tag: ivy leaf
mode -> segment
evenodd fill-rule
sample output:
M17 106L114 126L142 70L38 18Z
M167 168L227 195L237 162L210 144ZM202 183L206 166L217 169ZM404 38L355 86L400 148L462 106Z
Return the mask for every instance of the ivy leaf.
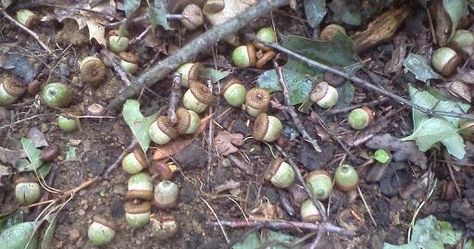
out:
M166 19L166 14L168 14L166 7L164 5L163 1L157 0L155 0L153 5L150 5L148 0L147 2L148 4L148 12L152 30L154 31L157 25L161 26L162 27L166 30L173 30L170 25L167 18Z
M43 163L40 159L41 150L37 149L34 144L32 140L27 138L21 138L20 142L21 142L23 148L26 153L28 158L31 163L19 168L20 171L32 171L36 170L41 167Z
M151 141L151 140L148 134L148 129L152 122L153 122L157 119L158 113L156 113L145 118L140 111L140 103L136 100L128 100L123 104L122 114L125 121L132 131L133 134L145 154L147 150Z
M457 129L452 126L447 120L440 118L428 118L430 119L425 119L420 123L418 128L409 136L402 139L402 141L413 140L415 141L420 150L424 152L431 148L435 143L440 142L445 146L450 154L460 159L462 159L466 153L464 147L465 147L464 142L461 136L457 133Z
M304 8L306 17L310 27L314 28L318 26L322 21L327 12L326 5L326 0L305 0L304 3Z
M423 219L418 220L413 228L413 232L409 243L402 245L393 245L386 243L384 243L383 249L417 249L421 248L432 249L444 249L446 245L454 246L459 242L462 237L463 233L460 231L455 231L452 226L449 222L442 221L438 221L434 216L431 215Z
M127 18L128 18L137 10L140 5L141 0L124 0L124 10Z
M442 79L443 77L434 71L430 65L425 57L416 54L410 53L407 57L403 62L403 67L404 65L405 69L409 71L415 75L415 78L426 83L429 79Z
M212 83L215 83L223 79L229 75L230 75L230 72L228 71L221 71L210 68L204 68L203 73L202 71L201 77L205 79L210 79Z

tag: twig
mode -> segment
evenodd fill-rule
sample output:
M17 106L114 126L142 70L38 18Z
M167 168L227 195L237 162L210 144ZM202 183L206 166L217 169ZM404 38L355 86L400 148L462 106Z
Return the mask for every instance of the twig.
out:
M141 34L129 41L129 45L134 45L141 41L151 29L151 28L149 25Z
M278 76L278 80L282 89L285 101L286 109L292 118L293 122L298 130L302 135L304 137L305 141L309 142L317 152L321 152L321 150L316 140L309 135L302 122L299 118L293 107L290 102L289 93L288 88L284 79L282 71L282 67L278 64L277 58L273 60L273 65L276 71ZM275 57L278 58L278 55Z
M105 49L101 49L100 53L111 62L114 70L119 76L122 81L128 86L132 85L131 81L129 78L128 73L123 70L119 63L117 56L112 53L106 49L104 48Z
M235 155L233 154L229 154L227 157L235 166L241 170L246 174L252 176L255 174L254 170L250 167L244 162Z
M311 245L310 245L309 249L315 249L317 246L322 237L324 230L322 230L322 229L318 231L317 234L316 238L315 239Z
M121 163L122 159L129 153L133 151L138 144L138 141L134 139L130 145L122 152L116 160L115 162L108 166L103 174L104 179L105 178L108 178L114 169L118 167Z
M37 41L43 49L45 49L49 54L53 54L53 53L46 44L41 41L36 33L27 27L23 25L10 16L3 8L0 8L0 13L4 16L9 20L32 36L33 38L37 40Z
M216 224L218 224L225 238L227 243L228 243L229 245L230 241L227 235L223 226L225 225L221 223L221 222L214 210L210 205L204 198L200 197L200 198L211 211L214 216L216 219L217 220Z
M214 132L214 128L213 115L209 118L211 119L209 123L208 130L207 153L208 157L207 163L206 180L206 188L210 191L212 188L212 177L213 173L212 169L213 159L213 150ZM212 82L209 78L207 81L209 89L212 95L213 89ZM211 104L209 107L209 113L213 113L213 107Z
M278 220L251 220L247 221L243 220L219 220L219 222L211 221L206 223L212 226L218 225L227 226L233 228L246 228L251 227L262 226L277 229L301 229L313 231L320 230L337 233L349 236L354 236L355 233L338 226L333 225L329 223L319 223L321 224L292 221Z
M375 106L382 103L386 102L391 98L386 97L382 97L380 98L366 103L353 105L346 107L337 109L333 109L323 112L323 114L328 115L333 115L341 113L345 113L357 108L364 106Z
M368 212L369 216L373 223L376 228L377 226L377 224L373 216L370 208L367 203L363 194L360 188L361 187L357 187L358 193L362 200L365 207Z
M167 76L180 65L184 63L210 45L215 43L224 37L237 31L257 18L266 14L275 8L288 4L288 0L262 0L257 4L249 7L247 10L224 23L213 27L188 43L174 54L159 62L143 73L135 80L137 84L132 84L123 92L118 96L112 100L108 107L109 110L116 111L122 104L125 100L134 96L144 87L150 87Z
M180 99L181 97L181 91L180 87L181 83L181 75L177 73L176 72L173 76L173 81L171 89L171 91L169 99L168 114L168 118L174 126L177 122L176 110Z
M298 59L310 65L318 68L332 73L350 80L360 86L366 89L374 91L391 98L401 103L409 106L420 111L429 116L442 117L450 117L466 119L470 120L474 120L474 115L470 114L458 113L442 111L434 110L427 108L421 106L413 103L408 100L393 93L381 87L377 86L373 84L368 81L356 76L352 75L316 61L299 54L276 43L269 44L264 44L273 48Z

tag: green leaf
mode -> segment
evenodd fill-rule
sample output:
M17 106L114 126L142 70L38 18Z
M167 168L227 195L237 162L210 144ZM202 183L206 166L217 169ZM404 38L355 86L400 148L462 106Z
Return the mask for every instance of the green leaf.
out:
M260 248L261 242L260 244L260 239L257 233L258 232L251 232L243 241L236 243L233 247L232 245L232 249L256 249Z
M53 165L50 163L44 163L41 167L37 169L37 174L43 178L44 180L46 177L49 173L52 168Z
M77 147L71 146L69 146L67 150L66 155L65 161L75 160L77 157L76 153L77 149Z
M27 138L21 138L21 143L23 148L26 153L28 158L31 163L21 168L18 169L21 171L32 171L36 170L43 165L43 163L40 159L41 150L37 149L34 144L32 140Z
M152 122L153 122L157 119L158 113L153 114L148 117L143 116L140 111L140 103L136 100L127 100L123 106L122 114L125 121L131 129L134 136L137 140L145 154L147 150L151 141L151 140L148 134L148 129Z
M260 238L261 238L262 244L266 242L281 242L275 244L271 247L269 248L276 249L285 249L289 248L283 245L291 243L295 238L293 236L283 233L265 229L263 230L262 230ZM290 248L297 249L301 248L299 247L301 246L294 246Z
M403 62L403 66L409 71L415 75L415 78L426 83L429 79L442 79L443 77L435 72L430 65L430 64L426 58L420 55L410 53L407 57Z
M420 150L424 152L431 148L435 143L439 142L443 143L446 147L449 153L458 158L461 159L464 157L465 153L464 147L465 147L462 137L457 133L457 129L452 126L449 122L444 119L438 118L429 118L422 121L417 129L409 136L405 138L401 139L402 141L413 140L415 141Z
M343 34L337 33L334 38L329 42L311 40L303 37L290 35L282 36L282 45L299 54L302 54L309 58L327 65L342 67L347 71L352 72L360 68L359 58L353 49L351 39ZM294 105L303 103L308 99L313 86L313 82L315 78L322 78L322 70L312 67L301 61L289 56L288 62L283 67L282 73L289 90L290 98L290 104ZM265 88L271 91L280 91L280 85L275 70L267 70L258 77L257 82L258 86ZM343 96L349 96L346 100L351 98L353 89L341 88L343 90Z
M386 151L383 149L379 149L375 151L374 155L374 159L380 163L385 164L390 160L390 156L387 151Z
M442 221L438 221L434 216L429 216L423 219L418 220L413 228L413 230L410 242L404 245L392 245L385 242L383 249L418 249L422 248L427 249L443 249L446 247L443 245L448 245L453 246L457 244L462 237L463 233L459 231L455 231L450 223Z
M339 0L334 0L329 4L329 8L333 11L335 19L343 22L350 25L356 25L354 26L360 25L362 19L361 15L360 10L357 5L358 4L353 2L355 1Z
M137 10L140 5L141 0L124 0L124 10L127 18L128 18Z
M450 112L455 113L466 113L469 109L471 105L461 102L457 102L445 100L436 97L431 93L427 91L421 91L417 89L410 84L408 89L410 98L413 103L420 106L430 109L438 111ZM419 125L424 119L428 118L427 115L422 112L412 108L412 115L413 119L414 129L417 129ZM457 128L459 124L460 119L452 117L444 117L452 126Z
M167 18L166 19L166 14L168 14L168 12L164 5L163 1L154 1L154 3L152 6L147 0L148 6L148 12L152 30L154 31L157 25L161 26L162 27L166 30L173 30L170 25Z
M23 210L21 209L15 209L7 213L3 214L0 215L0 232L1 232L7 228L24 221L24 216L25 214Z
M37 237L35 233L38 222L23 222L14 225L7 229L3 231L0 235L0 245L2 245L2 249L35 249L37 244Z
M210 79L212 83L215 83L223 79L229 75L230 75L230 72L228 71L221 71L210 68L204 68L204 69L201 75L204 79Z
M326 0L305 0L304 3L304 8L306 17L310 27L314 28L318 26L322 21L327 12L326 5Z
M467 4L465 0L443 0L443 6L444 8L448 14L451 20L451 34L448 40L452 37L457 29L457 27L461 18L467 14L468 12Z
M39 245L39 249L47 249L52 248L52 242L56 227L57 223L58 212L53 214L48 216L46 219L48 221L48 225L43 234Z

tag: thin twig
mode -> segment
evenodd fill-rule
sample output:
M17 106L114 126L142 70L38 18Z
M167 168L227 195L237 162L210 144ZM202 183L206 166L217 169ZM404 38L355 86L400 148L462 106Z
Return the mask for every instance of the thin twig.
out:
M322 237L324 230L322 230L322 229L318 231L317 234L316 238L315 239L311 245L310 245L309 249L315 249L317 246Z
M366 209L375 227L377 227L377 224L373 216L370 208L366 201L364 196L360 188L361 187L357 187L358 193L361 198Z
M280 45L276 43L269 44L267 42L266 45L271 47L275 49L298 59L310 65L318 68L332 73L350 80L360 86L366 89L374 91L391 98L401 103L409 106L420 111L429 116L442 117L450 117L466 119L470 120L474 120L474 115L470 114L450 112L434 110L427 108L421 106L413 103L408 100L381 87L373 84L368 81L356 76L347 73L337 69L313 60L297 53Z
M349 236L354 236L355 233L338 226L333 225L329 223L310 223L294 221L276 220L247 220L249 221L241 220L220 220L217 222L211 221L206 224L214 226L217 225L228 226L232 228L246 228L258 226L262 226L277 229L290 229L292 230L297 229L301 229L313 231L322 230L324 231L337 233Z
M170 98L169 96L168 114L168 118L170 122L174 125L178 122L177 121L176 111L179 101L181 97L181 86L180 88L181 82L181 75L177 73L176 72L173 76L173 81L171 89Z
M114 163L113 163L107 167L103 174L103 177L107 179L115 168L116 168L121 164L122 160L127 154L132 152L138 144L138 141L134 139L130 145L121 153Z
M119 60L116 55L115 55L106 49L104 48L105 49L101 49L100 53L111 62L114 70L119 76L122 81L128 86L132 85L131 81L129 78L129 77L128 73L123 70L119 63Z
M216 25L193 40L189 42L175 53L165 59L158 62L148 70L144 72L135 80L136 84L132 84L123 92L109 103L108 109L112 111L116 111L126 99L130 98L138 94L143 87L150 87L167 76L179 66L197 55L199 52L220 40L224 37L235 32L244 27L254 20L270 12L273 9L288 4L288 0L262 0L256 4L248 8L242 13L222 24Z
M365 106L375 106L382 103L386 102L391 98L385 97L380 97L382 98L365 103L353 105L346 107L337 109L333 109L323 112L323 115L333 115L341 113L345 113L357 108L359 108Z
M213 118L211 115L208 130L208 136L207 149L208 155L206 177L206 188L210 191L212 188L212 178L213 172L212 168L213 162L213 153L214 129L214 125ZM212 95L213 90L212 83L210 79L207 80L207 81L209 89ZM209 113L213 113L213 105L209 105Z
M210 205L204 198L200 197L200 198L211 211L214 216L215 217L220 228L225 238L227 243L228 243L229 245L230 241L225 230L223 226L225 224L221 224L221 222L219 218L212 207Z
M53 54L53 53L46 44L41 41L36 33L27 27L23 25L17 21L12 17L2 8L0 8L0 13L4 16L9 20L32 36L33 38L37 40L37 41L43 49L45 49L49 54Z
M282 71L282 67L278 64L277 59L273 60L273 65L278 76L278 80L282 89L285 101L286 109L292 118L293 122L298 130L302 135L307 142L310 143L317 152L321 152L321 150L316 140L309 135L302 122L294 109L293 105L291 105L288 88L285 81ZM279 56L277 54L276 58Z

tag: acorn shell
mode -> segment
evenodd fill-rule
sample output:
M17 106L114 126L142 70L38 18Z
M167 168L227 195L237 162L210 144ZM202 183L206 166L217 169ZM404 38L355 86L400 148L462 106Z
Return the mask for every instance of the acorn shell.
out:
M103 61L98 58L94 56L88 56L81 61L80 68L80 77L82 81L92 85L95 86L105 81L107 76L107 68Z
M194 4L189 4L183 9L181 22L187 29L192 30L196 29L204 24L204 19L203 14L201 9L198 5Z
M199 115L195 112L191 110L188 110L184 108L178 108L177 112L176 110L177 120L176 131L180 134L195 134L198 129L200 125L200 119Z
M439 73L444 76L448 76L452 74L461 63L462 62L461 58L456 52L456 51L448 47L441 47L433 52L432 59L432 65L435 70Z
M206 110L208 106L212 103L214 98L212 93L209 88L205 85L198 81L192 81L189 88L186 92L183 97L183 104L187 109L192 110L197 113L200 113Z
M227 103L232 106L237 107L243 106L241 105L245 103L245 100L247 92L244 86L244 85L241 84L240 80L234 77L228 80L222 91L223 92L223 96Z
M256 140L268 142L272 142L278 139L281 134L283 127L282 123L279 119L273 116L268 115L265 113L260 113L257 117L254 124L253 129L253 135Z
M330 176L326 171L316 170L311 172L305 177L305 181L310 191L313 195L315 197L319 200L326 200L330 195L332 191L333 186L332 185L332 180Z
M246 108L245 106L247 113L251 116L255 117L260 113L268 111L270 103L271 97L270 93L265 89L261 88L251 88L247 93L245 102Z

